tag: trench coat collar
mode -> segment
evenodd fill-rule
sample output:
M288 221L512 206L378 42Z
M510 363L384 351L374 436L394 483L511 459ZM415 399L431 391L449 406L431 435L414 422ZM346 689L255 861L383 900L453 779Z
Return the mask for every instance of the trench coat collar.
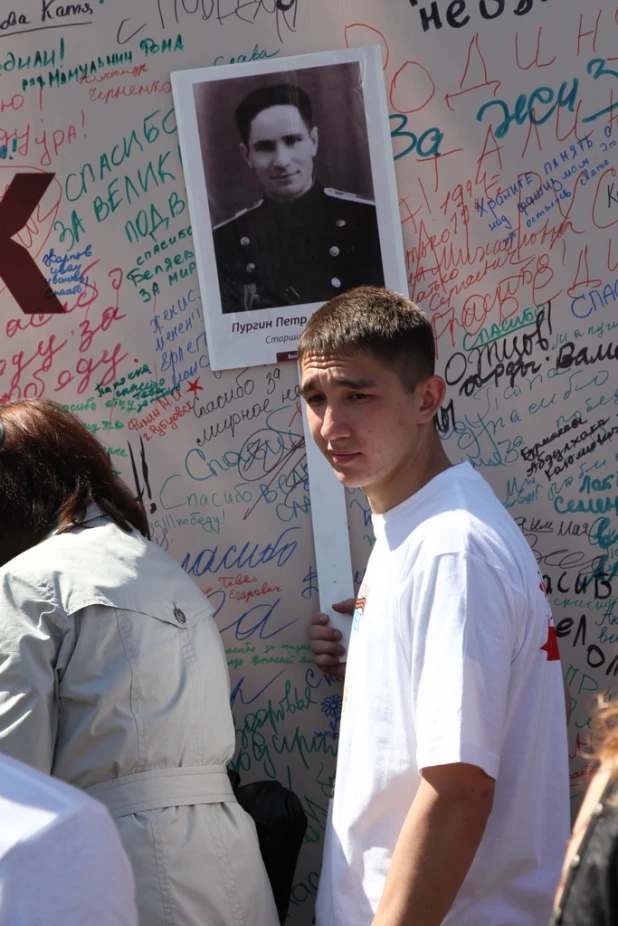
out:
M76 529L88 524L90 527L90 523L98 519L108 517L96 503L90 502L87 507L85 517L80 523L75 525ZM46 540L58 533L59 529L58 524L42 539Z

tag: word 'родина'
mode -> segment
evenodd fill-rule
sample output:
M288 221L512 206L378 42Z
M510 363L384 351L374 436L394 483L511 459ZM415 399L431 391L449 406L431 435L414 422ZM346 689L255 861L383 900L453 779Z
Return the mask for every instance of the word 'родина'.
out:
M462 28L470 22L471 16L466 9L472 6L471 0L451 0L444 11L446 23L452 28ZM506 8L506 0L479 0L478 5L479 13L484 20L492 20L502 15ZM432 1L428 12L423 6L418 10L424 32L428 31L432 22L436 29L441 29L443 24L436 0ZM515 15L522 16L530 12L534 5L534 0L513 0L515 7L511 10ZM410 4L414 7L418 7L418 0L410 0ZM540 0L541 3L547 0Z

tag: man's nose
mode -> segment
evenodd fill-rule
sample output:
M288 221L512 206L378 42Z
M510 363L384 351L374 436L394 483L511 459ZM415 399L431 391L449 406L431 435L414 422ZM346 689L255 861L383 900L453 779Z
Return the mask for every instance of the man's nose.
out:
M291 153L287 145L283 144L278 144L275 149L274 156L274 165L280 167L288 166L291 157Z
M323 439L329 442L345 439L350 436L351 430L349 425L341 409L329 405L326 409L322 422L321 429L321 435Z

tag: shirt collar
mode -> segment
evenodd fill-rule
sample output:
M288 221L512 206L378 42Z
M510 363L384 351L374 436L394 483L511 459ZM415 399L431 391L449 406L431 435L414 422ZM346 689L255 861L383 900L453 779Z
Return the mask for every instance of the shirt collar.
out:
M106 517L105 513L102 510L96 503L92 502L87 505L84 519L74 527L81 527L102 517ZM58 533L60 527L56 526L45 536L44 540L48 539Z
M280 202L270 199L264 195L264 205L267 209L272 211L277 214L284 214L289 213L296 214L314 209L318 202L321 204L323 193L323 189L315 180L312 185L306 192L296 199L290 201Z
M102 510L96 503L92 502L87 506L86 513L85 517L81 523L84 524L91 521L106 516Z

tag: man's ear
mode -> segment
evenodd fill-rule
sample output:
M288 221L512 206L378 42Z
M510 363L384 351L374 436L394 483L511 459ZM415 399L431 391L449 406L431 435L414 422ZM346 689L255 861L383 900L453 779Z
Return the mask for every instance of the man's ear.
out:
M432 421L435 415L443 403L446 393L446 384L443 378L436 375L432 375L418 384L416 388L418 395L418 415L417 420L418 424L424 424Z
M241 142L240 145L241 152L245 161L250 169L254 169L249 149L245 144Z
M318 149L319 139L318 127L314 126L310 132L310 136L312 143L312 154L315 158Z

